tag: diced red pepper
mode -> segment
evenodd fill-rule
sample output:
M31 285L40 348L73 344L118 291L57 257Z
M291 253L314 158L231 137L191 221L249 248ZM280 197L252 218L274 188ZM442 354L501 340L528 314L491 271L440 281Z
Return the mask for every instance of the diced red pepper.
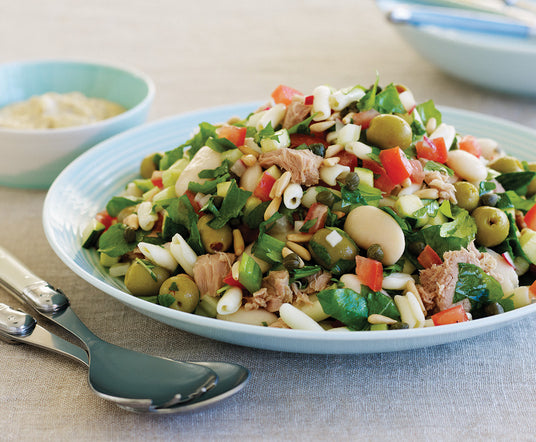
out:
M159 188L162 189L164 188L162 175L160 174L156 175L153 175L153 177L151 177L151 181L154 186Z
M302 93L290 87L282 85L279 85L272 93L271 95L275 103L277 104L281 103L287 105L291 103L292 99L295 95L303 95Z
M410 177L413 170L412 166L404 152L398 146L396 147L382 150L379 156L384 168L394 185L402 183L406 179Z
M271 190L273 186L277 179L266 172L264 172L261 177L259 182L254 190L253 195L258 198L263 202L272 200L269 195Z
M435 265L441 265L442 261L441 257L435 252L436 251L427 244L424 249L417 258L418 262L425 268L429 268Z
M189 190L186 190L185 194L190 202L195 212L195 213L199 215L200 213L201 206L200 205L195 199L195 193Z
M462 322L465 322L469 320L465 311L462 305L457 305L447 309L439 312L431 316L431 320L432 319L435 326L451 324Z
M474 156L479 157L481 156L481 148L478 142L475 137L471 135L464 136L459 142L458 146L460 150L463 150L474 155Z
M312 105L314 102L314 96L312 95L308 95L310 96L305 97L304 102L305 105Z
M526 222L527 227L533 230L536 230L536 203L526 214L524 218L525 224Z
M225 138L233 143L236 147L243 146L245 141L247 129L246 127L230 126L222 126L218 131L218 137Z
M536 297L536 281L534 281L529 287L529 291L531 295L533 298Z
M383 266L381 262L373 259L357 255L356 258L356 274L361 283L367 286L374 291L380 291L382 287L383 277Z
M307 224L308 221L316 219L316 221L314 225L308 229L306 233L314 233L324 227L327 218L328 212L328 206L317 202L316 202L311 205L308 211L304 220Z
M443 137L439 137L432 139L424 136L424 139L416 143L416 147L417 157L434 161L442 164L446 162L448 157L448 153L444 138Z
M231 270L223 279L223 283L228 285L231 286L238 287L242 289L244 288L242 284L237 280L233 278Z
M370 170L374 173L374 187L378 188L384 193L388 195L395 187L395 185L389 177L386 172L384 168L379 165L376 161L364 159L363 162L363 167L364 167Z
M109 213L105 210L101 211L101 212L97 213L95 217L97 221L101 223L105 226L105 230L107 230L113 223L117 219L108 214Z
M330 143L327 142L324 133L316 133L306 134L296 133L290 135L290 140L291 142L290 147L293 148L297 147L303 144L309 145L319 143L323 144L326 148Z
M357 156L345 150L344 150L339 153L335 156L340 158L338 165L348 166L350 168L350 172L351 171L355 170L353 169L358 166L358 160Z

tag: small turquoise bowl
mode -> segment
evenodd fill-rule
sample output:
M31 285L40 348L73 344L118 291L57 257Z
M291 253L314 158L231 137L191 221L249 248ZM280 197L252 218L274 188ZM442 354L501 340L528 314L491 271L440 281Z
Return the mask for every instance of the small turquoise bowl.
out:
M38 60L7 63L0 65L0 108L11 103L25 101L33 96L51 92L65 93L77 91L89 97L102 98L122 105L127 111L112 118L89 124L64 128L19 130L0 127L0 186L23 188L47 189L56 177L71 161L92 146L114 135L145 122L154 97L155 89L153 82L144 74L132 69L113 65L74 60Z

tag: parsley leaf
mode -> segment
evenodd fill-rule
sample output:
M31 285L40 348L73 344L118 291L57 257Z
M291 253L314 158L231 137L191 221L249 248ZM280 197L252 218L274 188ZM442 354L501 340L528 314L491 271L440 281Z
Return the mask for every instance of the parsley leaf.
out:
M110 216L115 217L124 209L128 207L134 206L140 202L141 200L137 198L136 199L132 199L124 197L113 196L106 206L106 210Z
M219 229L226 225L229 220L239 216L248 199L252 194L252 192L240 189L234 179L233 179L226 195L219 210L214 219L209 222L209 226L214 229Z

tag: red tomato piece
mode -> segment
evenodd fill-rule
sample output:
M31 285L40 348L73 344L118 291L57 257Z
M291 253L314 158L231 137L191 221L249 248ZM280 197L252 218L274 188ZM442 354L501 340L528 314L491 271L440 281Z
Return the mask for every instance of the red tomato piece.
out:
M401 183L406 179L410 177L413 170L412 166L404 152L398 146L390 149L385 149L380 152L380 159L388 176L395 185Z
M435 326L451 324L462 322L465 322L469 320L465 311L462 305L457 305L447 309L439 312L431 316L432 319Z
M108 214L107 210L100 211L102 212L97 213L95 217L97 221L104 225L106 231L113 223L117 219Z
M458 144L459 149L460 149L472 154L477 157L481 157L481 148L478 142L475 137L471 135L467 135L460 140Z
M200 205L195 199L195 193L189 190L186 190L185 194L190 202L195 212L199 215L200 213L201 206Z
M158 187L161 189L163 189L164 185L163 184L163 179L161 174L157 175L154 175L151 179L152 184L156 187Z
M287 105L291 103L292 99L295 95L303 95L302 93L290 87L282 85L279 85L272 93L271 95L275 103L277 104L281 103Z
M524 218L525 223L527 224L527 227L533 230L536 230L536 205L534 205L526 214Z
M443 137L433 138L435 139L429 139L428 137L424 137L424 139L416 143L416 147L417 157L434 161L441 163L445 163L447 161L448 153L446 145Z
M303 144L309 145L313 144L320 143L327 147L330 145L326 140L324 133L316 133L306 134L296 133L290 135L290 140L291 142L290 147L293 148L297 147Z
M364 159L363 162L363 167L367 168L373 172L375 176L374 179L374 187L379 189L386 194L390 194L393 189L394 189L395 185L391 180L387 174L384 168L382 167L376 162L372 160L368 160Z
M413 170L412 171L410 176L411 182L417 184L421 184L424 180L424 172L423 167L420 161L418 160L410 160L411 165Z
M246 127L230 126L224 126L218 129L218 137L225 138L233 143L236 147L243 146L245 141L247 129Z
M340 154L335 155L340 158L339 162L338 164L349 167L351 172L355 169L354 168L358 166L358 157L353 154L345 150L344 150L339 153Z
M376 291L380 291L382 287L383 277L383 266L381 262L373 259L357 255L356 258L356 274L362 284L368 286L371 290Z
M307 233L314 233L324 227L327 218L328 212L328 206L317 202L316 202L311 205L308 211L304 220L306 222L316 219L316 223L311 227L307 231Z
M536 281L534 281L529 287L529 291L531 295L533 298L536 297Z
M276 180L277 179L266 172L264 172L261 177L259 182L254 190L253 195L258 198L263 202L272 200L269 195L272 188Z
M223 279L223 283L229 285L229 286L238 287L242 289L244 288L242 284L237 280L234 279L232 275L232 274L231 270Z
M424 249L417 258L418 262L425 268L429 268L435 265L441 265L442 261L441 257L427 244Z

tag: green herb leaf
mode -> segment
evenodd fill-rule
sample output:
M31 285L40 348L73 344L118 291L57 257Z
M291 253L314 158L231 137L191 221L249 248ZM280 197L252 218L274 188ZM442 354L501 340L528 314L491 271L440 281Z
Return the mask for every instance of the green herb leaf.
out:
M252 192L240 189L234 179L232 179L227 194L224 199L218 213L214 219L209 222L209 226L214 229L219 229L225 226L230 219L240 216L242 210L246 203L248 198L252 195Z
M167 307L171 306L176 300L175 299L171 294L167 293L162 295L157 295L157 303L161 305Z
M453 176L454 174L453 170L447 167L446 165L430 160L431 161L427 161L424 167L424 171L438 171L441 173L447 174L449 176Z
M373 314L377 314L389 317L398 321L400 320L400 314L392 298L384 293L379 292L375 292L365 285L361 285L361 294L367 298L368 313L369 315Z
M362 295L348 288L339 288L335 289L328 289L320 291L317 295L323 310L327 314L340 321L349 327L355 330L365 330L369 328L367 319L369 314L366 298Z
M383 114L392 114L397 113L402 114L407 113L400 99L399 94L395 86L391 83L386 87L376 96L375 101L374 108Z
M500 175L496 177L496 180L503 186L505 190L511 190L515 192L519 195L526 195L528 186L536 174L536 172L528 171L520 172L505 173Z
M442 117L441 113L435 106L434 101L430 100L416 106L416 110L420 116L425 125L432 117L436 119L437 125L438 127L442 121ZM451 146L447 146L448 149Z
M99 238L99 246L98 251L112 257L119 257L135 249L137 245L137 242L128 243L125 239L124 232L126 228L125 224L118 223L109 227Z
M106 210L110 216L115 217L124 209L128 207L134 206L141 201L139 198L133 199L128 198L124 197L114 196L109 201L106 206Z

